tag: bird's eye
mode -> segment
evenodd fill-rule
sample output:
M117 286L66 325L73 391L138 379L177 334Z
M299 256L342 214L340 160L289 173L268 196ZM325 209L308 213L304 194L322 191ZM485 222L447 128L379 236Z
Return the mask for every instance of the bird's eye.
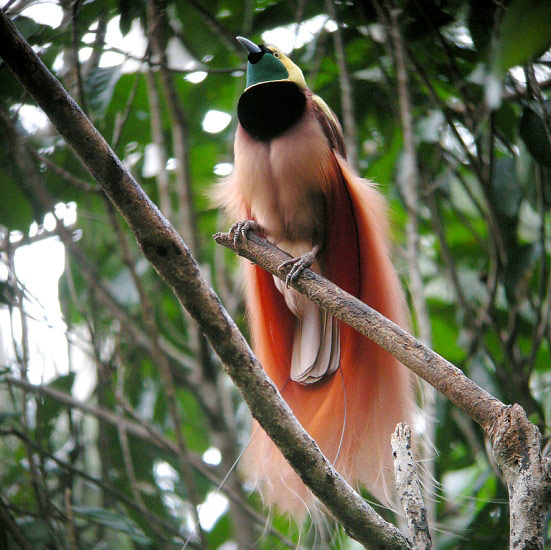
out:
M279 58L280 56L278 52L275 52L273 53L274 57Z

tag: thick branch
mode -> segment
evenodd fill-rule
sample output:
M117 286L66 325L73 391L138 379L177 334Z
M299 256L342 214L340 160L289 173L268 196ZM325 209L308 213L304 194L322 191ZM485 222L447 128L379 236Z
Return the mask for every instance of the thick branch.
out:
M224 363L226 371L239 389L255 417L280 448L288 461L326 507L344 526L351 536L371 548L409 548L409 543L394 526L385 522L344 480L321 453L315 443L299 424L273 384L266 375L234 323L229 317L201 274L198 266L180 237L145 194L102 137L37 56L2 11L0 15L0 55L24 86L34 98L124 216L134 233L143 252L197 322Z

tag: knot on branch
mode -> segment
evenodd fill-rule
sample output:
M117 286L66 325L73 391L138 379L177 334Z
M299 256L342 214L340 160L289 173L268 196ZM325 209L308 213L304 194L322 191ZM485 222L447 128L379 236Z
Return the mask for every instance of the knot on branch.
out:
M532 459L537 457L540 461L541 435L538 428L529 421L523 408L517 404L505 407L490 430L490 436L496 461L508 479L510 474L518 475L520 470L533 466Z

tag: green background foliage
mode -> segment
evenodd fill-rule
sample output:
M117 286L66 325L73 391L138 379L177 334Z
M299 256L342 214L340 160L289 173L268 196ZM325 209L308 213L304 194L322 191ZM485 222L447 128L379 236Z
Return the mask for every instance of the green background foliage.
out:
M191 459L198 502L230 490L237 496L205 533L208 548L357 547L331 520L301 526L267 512L236 474L217 489L247 441L249 420L244 405L173 295L142 257L126 227L52 126L29 131L22 108L33 103L4 64L0 64L0 227L2 235L0 297L4 349L0 386L0 499L34 548L181 548L194 521L190 505L194 498L175 450L177 439L159 353L171 370L181 430ZM372 2L358 0L334 4L342 38L357 134L357 170L377 183L390 202L395 262L411 306L413 331L422 332L409 282L412 265L417 262L422 276L432 347L504 403L521 403L548 443L550 418L551 194L550 3L543 0L502 2L458 0L431 2ZM245 55L233 38L240 34L262 44L262 33L281 26L300 25L320 16L330 22L326 3L313 1L227 0L209 2L174 0L159 3L163 16L154 27L160 49L150 48L144 57L128 44L129 58L139 58L131 71L126 63L105 67L98 62L108 49L102 31L110 21L126 36L136 26L149 36L152 18L146 1L102 0L62 2L64 21L56 29L25 15L26 2L10 2L10 17L43 60L75 98L154 201L170 205L169 217L188 243L193 233L202 270L245 333L236 258L216 247L209 235L226 226L206 198L218 164L231 163L236 104L244 85ZM508 533L507 491L479 427L437 395L425 427L437 450L432 461L422 462L434 477L427 496L435 545L444 549L506 548ZM53 395L22 390L15 382L32 362L40 373L40 355L34 357L33 332L18 329L32 299L12 264L16 248L45 236L44 217L56 203L75 203L77 218L65 243L65 269L59 281L59 296L69 352L68 371L47 380L46 386L74 399L79 372L85 363L94 373L86 394L93 411L85 413ZM398 101L396 49L388 34L389 10L397 10L406 59L418 178L419 253L415 259L406 253L408 211L404 204L404 139ZM320 25L309 40L290 55L304 71L308 84L343 118L341 76L333 24ZM147 149L155 141L164 154L168 189L163 191L159 174L143 175ZM210 109L232 114L231 123L219 133L204 132L203 121ZM178 99L179 119L165 87L160 51L169 53L169 77ZM178 162L186 168L191 200L182 197ZM12 532L0 526L0 547L17 548ZM94 53L79 63L80 86L74 52L88 47L91 39ZM218 465L204 462L203 453L214 446L222 454ZM208 73L200 83L185 78L197 70ZM97 411L109 411L119 422L109 423ZM182 210L192 214L191 227L180 219ZM185 135L185 149L178 147L177 131ZM244 510L243 502L257 511L256 520ZM155 95L160 103L156 115L151 105ZM143 429L134 432L121 418ZM193 63L184 70L179 56ZM195 532L190 546L199 547Z

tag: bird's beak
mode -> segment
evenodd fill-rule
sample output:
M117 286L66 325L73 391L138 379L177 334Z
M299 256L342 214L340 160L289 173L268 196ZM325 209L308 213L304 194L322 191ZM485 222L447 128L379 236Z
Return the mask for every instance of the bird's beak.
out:
M248 52L249 54L254 53L258 53L262 52L261 48L248 39L240 36L235 37L240 43Z

